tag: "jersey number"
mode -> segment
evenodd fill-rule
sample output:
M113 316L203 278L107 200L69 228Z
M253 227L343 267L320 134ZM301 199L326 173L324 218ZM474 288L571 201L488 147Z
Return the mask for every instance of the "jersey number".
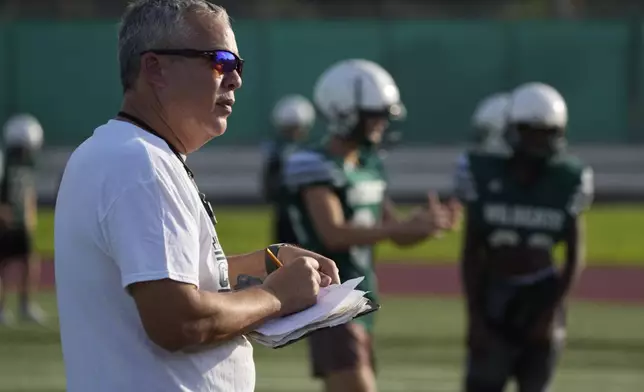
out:
M375 226L377 220L372 208L361 208L356 210L352 219L353 225L357 227L371 227ZM351 246L350 251L351 255L356 264L366 269L371 264L372 247L368 245L364 245L362 246Z

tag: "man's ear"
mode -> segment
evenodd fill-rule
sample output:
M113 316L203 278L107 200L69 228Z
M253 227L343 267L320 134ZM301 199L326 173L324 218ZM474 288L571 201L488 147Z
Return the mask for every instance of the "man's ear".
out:
M166 85L164 71L164 65L161 59L156 55L152 53L145 53L141 58L140 74L143 79L148 83L159 87L163 87Z

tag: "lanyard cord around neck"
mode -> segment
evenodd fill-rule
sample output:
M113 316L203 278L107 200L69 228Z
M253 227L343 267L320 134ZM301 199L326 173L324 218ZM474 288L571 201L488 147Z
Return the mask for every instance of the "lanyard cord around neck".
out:
M217 222L217 221L210 203L206 200L205 195L201 193L198 187L193 173L179 152L167 139L162 136L144 121L137 117L126 112L120 111L116 115L130 121L137 126L147 132L159 138L165 142L176 157L178 158L192 182L195 187L205 209L214 226Z
M194 175L190 168L186 164L183 158L177 149L165 138L159 134L150 126L145 122L139 118L122 111L119 111L117 115L130 121L142 129L151 134L163 140L174 154L180 161L191 179L194 181Z

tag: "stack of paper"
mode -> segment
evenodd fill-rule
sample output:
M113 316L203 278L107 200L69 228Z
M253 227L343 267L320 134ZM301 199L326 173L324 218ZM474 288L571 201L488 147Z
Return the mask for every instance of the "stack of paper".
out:
M298 340L318 329L336 326L346 323L355 318L378 309L378 305L374 304L365 297L366 292L355 289L364 277L349 280L340 285L333 285L320 289L316 305L305 310L282 318L270 320L247 336L254 341L268 347L278 348Z

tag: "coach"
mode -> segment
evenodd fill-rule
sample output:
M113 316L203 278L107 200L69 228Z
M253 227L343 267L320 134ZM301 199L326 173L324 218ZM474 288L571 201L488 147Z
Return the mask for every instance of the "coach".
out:
M268 246L285 265L277 270L264 249L247 255L226 257L215 232L216 220L209 204L198 191L185 157L225 131L235 98L234 91L241 86L242 63L226 11L203 0L139 0L127 8L119 33L119 57L124 96L121 113L100 127L72 154L65 169L58 195L55 222L55 253L57 292L62 343L69 392L209 391L242 392L255 390L255 374L251 345L243 335L268 319L304 309L314 303L319 287L338 282L337 268L331 260L296 247L275 245ZM263 279L263 283L244 289L235 289L236 281L247 281L249 276Z

